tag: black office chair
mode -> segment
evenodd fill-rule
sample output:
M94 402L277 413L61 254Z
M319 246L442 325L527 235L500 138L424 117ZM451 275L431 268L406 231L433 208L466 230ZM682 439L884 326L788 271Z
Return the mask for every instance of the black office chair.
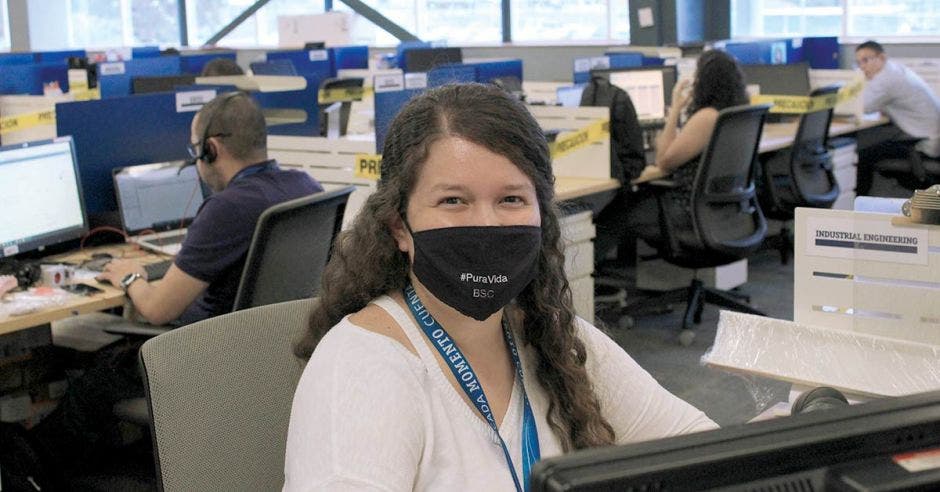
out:
M259 218L249 251L234 304L233 311L264 305L312 297L316 294L322 273L329 258L333 242L341 227L347 201L356 186L348 186L341 189L316 194L282 203L268 208Z
M709 268L728 264L744 258L759 247L764 238L767 226L756 197L752 164L757 153L763 125L769 105L728 107L720 112L710 141L699 162L689 203L691 216L670 192L679 186L674 182L663 180L647 183L656 195L660 218L660 234L657 238L643 238L657 249L660 257L671 264L690 269ZM706 302L730 309L758 315L764 314L724 292L705 286L695 277L689 287L665 292L658 296L633 303L625 308L627 313L679 302L687 302L679 340L684 345L690 345L694 338L693 323L699 323Z
M793 220L795 207L830 208L839 196L840 189L833 172L832 156L828 148L828 134L833 112L832 108L802 114L793 145L788 149L761 160L761 176L758 194L763 212L767 218L783 221L778 244L782 263L787 265L793 245L787 222ZM815 89L810 97L835 95L840 87L836 85Z
M911 141L909 153L906 159L887 159L874 164L876 177L896 180L899 185L910 191L927 188L934 184L940 183L940 160L926 157L916 148L917 141Z

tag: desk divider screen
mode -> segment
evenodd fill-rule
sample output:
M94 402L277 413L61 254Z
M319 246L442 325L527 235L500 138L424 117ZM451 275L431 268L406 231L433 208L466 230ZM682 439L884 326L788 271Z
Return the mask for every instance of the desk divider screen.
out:
M112 167L187 159L186 145L190 137L190 125L196 110L177 111L177 98L175 93L162 93L78 102L61 103L56 105L56 123L58 136L72 135L74 141L87 211L91 219L117 209L111 174Z
M181 61L179 56L164 56L152 58L133 59L119 62L107 62L98 64L98 82L102 99L129 96L132 92L132 78L140 76L181 75Z

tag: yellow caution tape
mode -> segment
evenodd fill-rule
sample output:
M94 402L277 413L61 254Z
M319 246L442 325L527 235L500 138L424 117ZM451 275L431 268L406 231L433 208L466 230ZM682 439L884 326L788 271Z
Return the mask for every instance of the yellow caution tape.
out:
M90 89L78 87L79 88L70 88L69 93L73 95L73 100L75 101L100 100L100 89L98 88Z
M49 110L36 113L31 113L5 117L0 118L0 135L12 132L26 129L42 125L48 125L55 124L55 110Z
M751 104L762 104L769 103L774 105L768 110L772 113L799 114L827 109L834 107L838 104L856 98L864 86L861 80L857 80L839 89L838 93L815 97L805 96L770 95L757 95L750 98Z
M601 140L609 134L609 120L604 119L593 123L582 129L567 135L549 144L549 148L552 158L555 159L568 154L593 143Z
M382 156L373 154L355 154L355 160L354 177L373 180L379 180L381 176L381 166Z
M602 139L609 134L609 120L604 119L596 122L582 129L572 133L550 144L550 152L553 159L568 154ZM373 180L380 180L382 156L373 154L355 154L354 177Z
M318 93L318 104L330 104L335 102L356 101L360 100L365 96L371 94L374 90L370 87L350 87L346 88L321 89Z

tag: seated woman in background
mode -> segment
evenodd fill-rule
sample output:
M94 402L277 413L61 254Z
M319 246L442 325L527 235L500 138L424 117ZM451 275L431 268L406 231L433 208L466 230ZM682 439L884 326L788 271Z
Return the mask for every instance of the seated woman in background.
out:
M494 87L473 84L438 87L412 100L392 122L384 147L381 179L349 230L340 234L323 278L318 305L310 319L310 330L297 348L298 355L309 360L294 396L285 461L285 490L526 490L530 467L538 459L577 449L658 438L717 427L702 413L665 390L612 340L574 314L564 264L550 158L543 132L522 104Z
M679 187L669 192L672 198L683 204L682 209L688 209L692 186L698 169L699 157L708 145L720 111L729 107L748 104L749 100L746 92L744 77L739 65L732 56L721 50L710 50L702 54L697 63L694 81L689 92L689 80L681 80L673 89L671 106L667 114L665 126L656 140L656 156L655 163L646 167L634 183L666 177L678 183ZM629 223L640 237L646 237L651 233L658 234L659 222L657 205L654 197L646 195L631 208Z

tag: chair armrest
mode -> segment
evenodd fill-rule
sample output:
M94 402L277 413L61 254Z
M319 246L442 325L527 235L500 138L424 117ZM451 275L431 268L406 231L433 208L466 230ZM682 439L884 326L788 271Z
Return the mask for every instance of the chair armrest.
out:
M679 183L673 180L659 179L655 180L647 181L640 183L632 184L632 189L635 191L645 188L657 191L661 191L669 189L674 189L680 187Z
M124 326L115 326L104 329L105 333L149 338L157 336L167 332L173 329L173 327L167 326L132 326L126 325Z

